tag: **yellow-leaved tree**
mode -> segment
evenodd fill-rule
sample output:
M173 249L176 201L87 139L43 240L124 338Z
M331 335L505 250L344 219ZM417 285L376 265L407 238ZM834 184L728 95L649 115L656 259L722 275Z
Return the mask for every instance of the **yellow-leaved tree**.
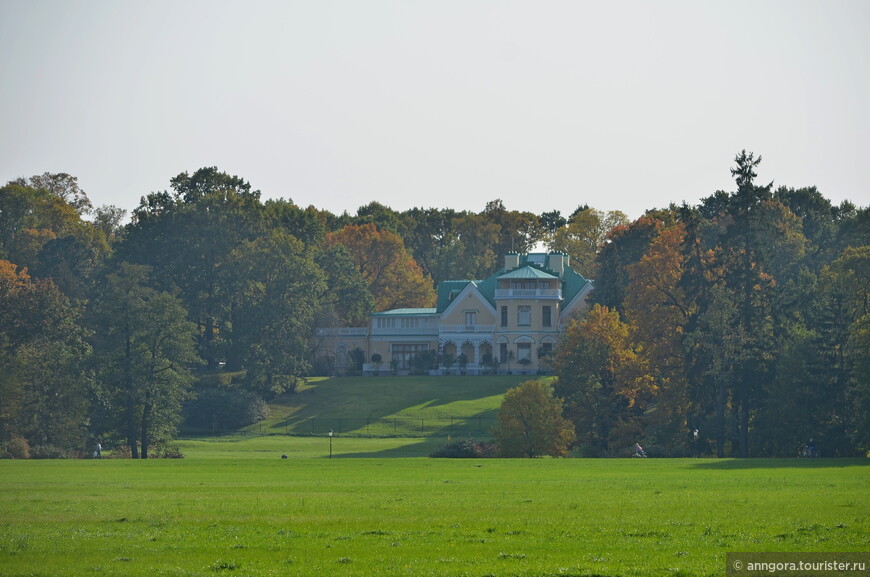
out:
M543 456L566 457L575 437L574 425L562 415L562 399L554 397L552 386L543 381L527 381L508 391L503 400L494 435L500 454L505 457L526 457L531 458Z

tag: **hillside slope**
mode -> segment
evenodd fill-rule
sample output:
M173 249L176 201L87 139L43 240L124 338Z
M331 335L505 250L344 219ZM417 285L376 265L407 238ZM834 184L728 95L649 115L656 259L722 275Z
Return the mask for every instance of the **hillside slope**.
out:
M398 377L348 377L313 380L297 392L283 395L270 404L271 414L267 420L247 428L249 432L264 434L320 435L332 430L337 434L367 437L416 437L458 435L488 436L493 425L504 394L507 390L530 378L526 376L424 377Z

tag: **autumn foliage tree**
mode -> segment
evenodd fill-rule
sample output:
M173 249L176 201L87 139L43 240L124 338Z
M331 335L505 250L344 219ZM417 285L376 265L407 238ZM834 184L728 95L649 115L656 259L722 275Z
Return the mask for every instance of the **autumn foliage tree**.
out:
M427 278L407 250L401 237L388 231L379 231L373 223L361 225L349 225L336 232L327 234L326 241L328 245L341 245L347 248L375 300L375 310L383 310L402 308L431 307L435 301L435 294L431 280Z
M0 260L0 433L3 439L15 436L25 439L32 447L41 447L45 450L66 452L83 450L88 435L89 391L92 383L88 366L91 350L86 341L86 331L80 326L81 310L67 299L50 279L32 279L26 271L7 261Z
M564 252L570 256L573 266L589 278L596 278L598 263L597 255L603 249L607 235L613 228L627 224L628 220L625 214L620 211L613 211L603 212L589 207L579 211L562 227L557 228L554 232L549 235L548 246L550 250Z
M627 272L630 280L623 305L625 322L632 326L632 337L639 354L655 383L656 394L651 400L656 406L645 418L646 434L658 444L669 446L673 450L688 451L686 433L690 426L689 415L692 410L686 367L684 335L688 319L697 312L697 304L687 294L680 282L684 271L685 257L682 250L685 238L685 228L680 222L672 226L662 228L649 245L647 252L639 261L629 266Z
M505 457L522 457L531 458L545 456L566 457L574 438L573 424L562 416L562 399L554 397L552 386L542 381L526 381L519 386L508 391L503 400L494 432L495 441L501 455Z
M656 390L656 382L650 375L643 358L639 356L631 338L631 327L620 319L618 312L595 304L584 317L569 324L556 350L553 366L557 378L554 388L557 396L565 400L565 415L574 423L581 451L588 456L614 455L632 446L642 435L641 418Z

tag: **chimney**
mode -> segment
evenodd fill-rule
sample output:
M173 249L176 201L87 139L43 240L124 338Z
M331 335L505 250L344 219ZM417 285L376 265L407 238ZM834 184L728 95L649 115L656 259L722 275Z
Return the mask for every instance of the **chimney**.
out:
M558 277L562 278L564 273L565 267L567 264L568 257L566 254L559 252L551 252L548 256L548 263L547 265L550 270L557 274Z
M519 267L520 257L518 253L512 251L505 254L505 270L510 271L515 269Z

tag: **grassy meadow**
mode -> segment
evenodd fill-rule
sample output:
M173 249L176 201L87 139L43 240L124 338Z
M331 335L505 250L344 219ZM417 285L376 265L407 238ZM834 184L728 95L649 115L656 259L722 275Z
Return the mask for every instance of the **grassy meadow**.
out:
M504 392L528 377L326 379L309 382L300 392L278 398L267 421L226 436L188 436L178 441L185 459L136 461L119 459L19 461L0 460L0 577L7 576L399 576L723 576L726 551L867 551L870 547L869 460L557 459L521 460L456 460L424 458L452 435L486 437ZM335 429L331 458L327 430Z
M869 539L867 489L870 473L865 461L807 460L763 461L720 460L459 460L359 458L196 458L179 460L0 461L0 575L30 576L141 575L202 576L227 575L348 575L422 576L597 575L722 575L727 551L868 551Z

